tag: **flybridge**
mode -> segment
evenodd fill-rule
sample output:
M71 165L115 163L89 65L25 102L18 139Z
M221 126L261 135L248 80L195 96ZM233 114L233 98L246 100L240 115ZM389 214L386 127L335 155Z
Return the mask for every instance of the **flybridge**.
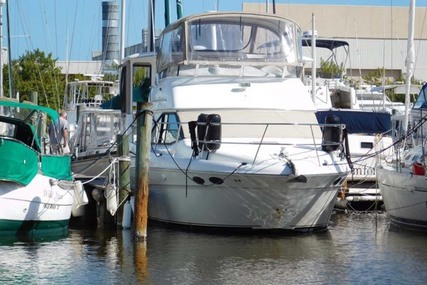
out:
M244 17L237 13L220 13L222 17L218 17L218 13L206 13L185 18L167 27L161 35L158 57L158 71L170 74L178 74L178 66L187 65L196 65L203 66L207 65L248 66L277 66L281 70L285 66L297 66L302 65L302 57L298 42L301 37L301 30L294 22L280 17L263 17L257 14L246 13Z

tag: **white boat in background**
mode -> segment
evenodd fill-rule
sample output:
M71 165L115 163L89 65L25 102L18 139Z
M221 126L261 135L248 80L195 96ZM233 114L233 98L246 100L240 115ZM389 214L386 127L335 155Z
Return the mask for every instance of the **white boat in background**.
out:
M302 40L303 46L303 52L307 58L316 56L316 61L312 60L316 67L316 73L312 72L312 76L306 75L305 82L309 92L312 96L317 109L321 110L333 108L336 109L360 109L358 101L356 97L355 89L349 85L345 78L347 63L349 60L349 44L347 41L331 38L318 38L315 32L314 36L317 38L313 41L313 33L305 32ZM317 68L317 58L321 58L321 65ZM312 44L315 43L314 51ZM322 61L323 57L327 59ZM313 86L315 87L314 93ZM313 77L315 82L313 83Z
M409 22L408 53L406 61L407 66L406 79L405 115L394 118L393 126L395 127L394 133L399 134L403 134L397 142L400 143L396 149L396 156L382 162L377 168L377 173L378 181L386 210L391 223L405 228L424 231L427 230L427 209L426 205L427 197L426 157L427 107L427 96L426 98L427 85L423 86L416 101L410 110L409 92L414 65L414 46L413 48L414 25L415 1L411 1Z
M109 81L105 81L98 76L92 76L87 80L76 80L67 84L64 97L64 109L67 113L70 126L70 148L72 155L72 170L77 179L91 179L101 175L104 170L104 178L108 173L106 170L112 161L111 154L116 152L116 135L120 132L121 126L120 120L121 112L119 107L118 82Z
M407 132L402 129L404 125L404 115L393 117L393 125L398 127L394 131L395 134L404 134L396 140L399 146L396 150L396 155L381 163L377 170L378 181L387 214L392 224L415 230L427 231L427 206L426 208L427 194L426 159L427 152L426 143L427 126L426 122L427 118L427 85L423 85L418 97L411 110L409 117L410 126Z
M393 142L391 135L391 112L384 109L371 110L365 101L360 101L358 93L345 79L346 70L349 59L349 45L347 41L331 38L314 38L312 33L310 38L306 33L303 42L303 51L307 55L309 50L313 58L325 58L318 72L312 73L312 77L306 75L306 85L318 110L316 114L319 122L324 123L327 117L335 116L335 121L346 125L348 133L348 141L353 163L353 168L347 179L346 184L339 196L337 202L337 207L361 210L375 210L382 200L376 181L376 175L375 170L380 156L384 157L393 153L391 146ZM316 66L317 59L312 64Z
M392 85L390 86L363 86L356 90L356 96L359 103L361 109L367 110L371 110L375 112L383 112L385 111L391 114L403 113L405 108L404 103L400 102L395 102L390 99L385 92L388 89L394 89L395 94L399 93L402 85ZM415 90L411 91L418 94L420 88L412 88Z
M382 203L382 197L377 185L376 168L380 159L392 155L394 151L391 133L391 118L389 113L382 113L360 110L341 109L333 110L318 110L317 115L319 122L323 122L328 116L333 116L337 118L336 122L342 123L346 125L348 132L348 142L351 153L351 159L353 163L353 167L346 180L345 187L339 196L337 206L342 207L359 210L376 210Z
M317 51L313 54L312 51L312 37L311 33L305 32L303 40L303 51L305 54L315 55L321 58L326 57L315 76L315 100L318 110L331 108L338 109L354 109L367 111L384 112L392 114L404 112L404 104L401 102L394 102L386 95L386 90L394 89L395 94L402 94L402 89L403 85L374 86L368 85L363 85L357 88L351 87L346 77L347 64L350 58L349 51L349 44L347 41L333 38L316 38L315 41ZM306 84L310 93L312 93L312 77L306 76ZM418 94L419 90L416 86L412 86L411 94Z
M326 229L333 211L335 201L349 171L343 139L343 124L319 125L315 115L316 109L302 81L301 30L294 22L276 15L233 12L212 12L185 17L165 28L160 37L160 44L156 62L152 54L133 56L124 60L122 74L126 74L126 86L120 89L131 92L133 74L137 68L144 68L152 83L149 99L153 106L153 125L150 163L148 216L151 220L193 227L263 230L313 231Z
M29 103L23 103L2 99L0 103L0 124L1 128L0 143L0 237L9 235L28 236L63 234L67 232L69 221L74 210L87 203L87 198L80 183L75 182L72 175L69 155L58 155L50 154L48 140L46 136L46 120L58 121L58 114L54 110Z
M119 93L118 86L118 82L108 81L102 80L102 76L96 75L89 75L90 79L72 81L67 83L66 86L64 96L64 104L63 109L67 111L68 116L67 119L70 125L70 139L74 136L75 129L77 124L79 112L86 109L97 109L101 108L102 104L106 104L106 102L112 102L111 99ZM111 108L111 104L108 104L107 108Z
M117 152L116 137L122 128L120 122L121 114L120 110L95 108L86 108L79 112L75 133L71 140L70 147L72 154L72 170L76 178L81 179L91 179L95 177L104 177L108 174L107 170Z

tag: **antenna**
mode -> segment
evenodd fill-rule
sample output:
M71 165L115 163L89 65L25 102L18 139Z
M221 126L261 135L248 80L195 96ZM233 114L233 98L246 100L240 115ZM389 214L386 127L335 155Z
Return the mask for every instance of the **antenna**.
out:
M7 18L7 22L8 44L8 58L9 62L8 66L9 78L9 97L12 98L13 98L13 79L11 65L12 61L11 54L11 47L10 38L11 40L10 31L10 23L9 16L10 12L9 3L8 1L6 4L7 11L6 9Z

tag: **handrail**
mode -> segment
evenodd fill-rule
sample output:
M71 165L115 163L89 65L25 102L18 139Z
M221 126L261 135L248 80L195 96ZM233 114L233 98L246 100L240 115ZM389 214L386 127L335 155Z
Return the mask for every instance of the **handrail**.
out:
M293 123L243 123L245 122L237 123L225 123L221 122L221 126L235 126L239 125L244 126L265 126L264 130L261 136L259 136L259 141L241 141L237 138L235 141L231 140L201 140L197 138L196 139L199 144L244 145L255 145L257 148L252 163L254 164L258 156L260 148L267 145L288 146L314 146L314 148L319 165L321 164L319 156L319 149L318 151L319 144L316 140L313 127L318 127L322 128L329 127L336 127L340 129L340 138L339 142L329 142L331 143L324 142L322 137L322 145L339 145L339 148L342 152L344 148L344 138L343 131L346 127L345 124L333 124ZM267 140L265 136L269 127L273 126L303 126L311 128L310 129L312 143L308 143L300 142L296 144L295 141L299 137L294 137L288 142L284 139L280 141L276 141L272 142ZM166 126L164 129L164 133L163 137L166 137L166 133L169 133L174 139L167 142L157 137L153 137L152 143L154 147L152 148L154 152L156 145L173 145L186 138L189 138L189 136L182 137L177 134L181 134L182 126L184 125L188 125L188 122L173 123L163 122L164 123L157 122L158 127L161 125ZM173 130L168 127L172 125L176 127ZM301 137L300 139L307 140L307 137Z

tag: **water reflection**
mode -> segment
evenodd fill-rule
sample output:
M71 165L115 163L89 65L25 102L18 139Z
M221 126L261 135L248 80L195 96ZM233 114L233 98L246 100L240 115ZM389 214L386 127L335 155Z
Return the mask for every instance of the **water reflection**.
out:
M336 258L340 249L335 246L330 232L315 234L271 236L212 235L188 233L184 232L172 231L158 236L161 238L149 239L148 245L151 281L155 281L159 278L170 284L185 284L206 280L216 284L261 284L268 279L270 284L282 284L283 280L291 282L303 282L326 281L330 277L312 273L326 270L330 267L340 267L340 260ZM156 265L162 265L159 272Z
M427 280L427 274L424 269L427 264L427 258L424 254L427 250L426 235L390 229L385 214L353 214L334 215L328 232L313 234L287 235L232 235L190 232L178 229L172 229L149 224L147 242L136 242L129 231L71 230L68 236L55 240L33 241L16 241L12 243L0 243L0 255L9 257L0 259L0 280L2 284L28 283L47 284L58 283L67 284L278 284L424 284Z

